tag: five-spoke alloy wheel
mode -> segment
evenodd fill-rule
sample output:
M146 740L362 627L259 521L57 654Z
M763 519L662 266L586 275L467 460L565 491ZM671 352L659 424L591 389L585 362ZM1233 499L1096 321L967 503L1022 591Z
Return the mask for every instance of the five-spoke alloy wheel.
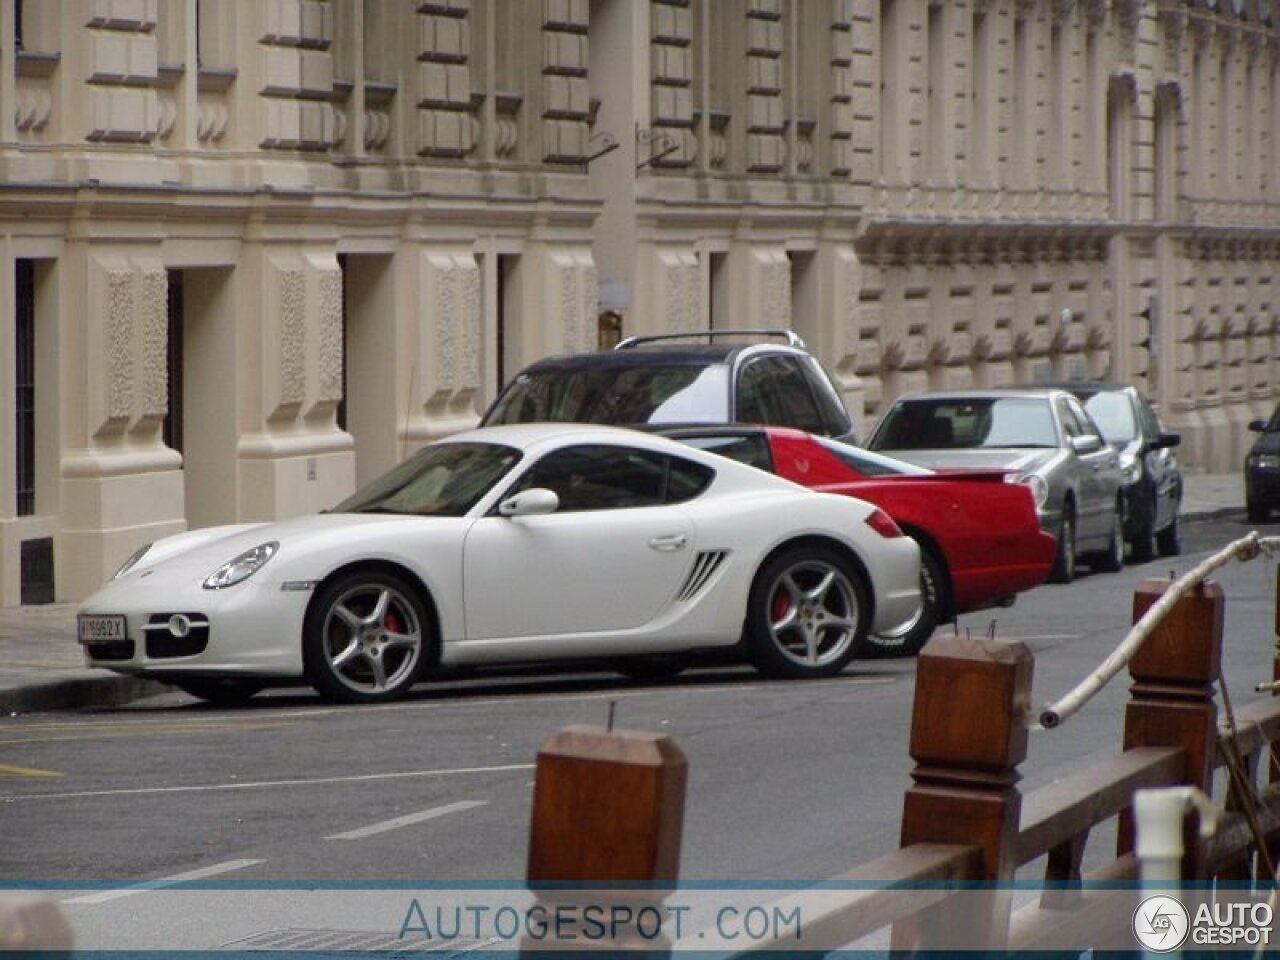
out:
M869 607L866 588L861 575L838 553L820 546L801 546L784 551L766 563L754 580L748 605L747 628L749 648L757 668L769 675L791 678L822 677L838 674L848 663L867 632Z
M310 607L304 629L304 665L308 681L327 699L352 703L388 701L401 696L417 681L431 642L431 629L427 613L415 590L394 574L374 570L353 572L329 584Z

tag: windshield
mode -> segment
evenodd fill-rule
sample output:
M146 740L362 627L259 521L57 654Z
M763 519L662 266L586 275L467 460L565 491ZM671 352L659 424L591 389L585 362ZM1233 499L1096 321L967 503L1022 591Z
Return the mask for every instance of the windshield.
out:
M872 437L869 446L877 450L916 450L996 448L1057 447L1057 435L1048 399L1035 397L978 397L972 398L917 399L901 402L891 409Z
M382 513L463 517L521 458L521 452L515 448L489 443L441 443L428 446L334 507L330 513Z
M623 425L722 422L729 420L727 367L718 363L707 366L646 364L624 369L601 367L553 370L521 374L502 394L486 418L484 426L541 421L580 422Z
M1099 392L1088 399L1085 403L1085 407L1100 429L1107 442L1114 444L1128 444L1137 438L1138 430L1133 409L1127 397L1121 392Z

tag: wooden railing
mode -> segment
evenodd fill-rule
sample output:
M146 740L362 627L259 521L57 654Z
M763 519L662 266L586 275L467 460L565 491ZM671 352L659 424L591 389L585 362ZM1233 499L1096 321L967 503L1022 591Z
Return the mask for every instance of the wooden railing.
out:
M1094 895L1092 881L1138 878L1132 806L1135 790L1168 786L1193 786L1210 794L1216 769L1228 768L1234 786L1222 803L1215 835L1191 844L1181 870L1186 881L1247 880L1270 884L1274 861L1266 848L1280 845L1280 764L1265 762L1280 735L1280 696L1221 710L1218 695L1225 602L1219 585L1208 581L1176 600L1129 661L1131 684L1121 748L1113 758L1023 796L1017 785L1027 751L1033 657L1023 643L962 636L936 637L919 656L909 749L914 765L903 805L900 849L831 880L847 892L807 918L807 934L826 944L847 944L889 927L893 949L948 947L1035 949L1067 930L1080 950L1122 933L1132 921L1132 908L1119 910L1114 897ZM665 737L648 739L640 757L630 734L583 728L560 736L538 758L529 879L536 892L539 882L652 885L655 903L670 893L677 879L685 762L677 746ZM1035 902L1018 905L999 893L1020 869L1042 860L1044 886ZM1109 821L1117 824L1115 850L1089 875L1082 870L1090 834ZM1134 595L1134 623L1169 589L1169 581L1143 581ZM964 899L965 922L957 925L949 883L998 893ZM565 805L593 812L587 821L564 816ZM619 790L615 777L634 762L642 768L622 775L630 786ZM672 945L647 941L639 945L652 955ZM745 953L788 946L754 941Z

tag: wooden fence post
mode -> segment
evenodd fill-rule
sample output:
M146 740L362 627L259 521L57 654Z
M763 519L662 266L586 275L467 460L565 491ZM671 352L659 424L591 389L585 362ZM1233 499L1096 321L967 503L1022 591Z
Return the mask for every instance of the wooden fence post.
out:
M982 851L982 874L971 879L993 885L1012 879L1016 866L1014 861L1021 809L1018 766L1025 757L1034 658L1023 643L956 635L932 640L918 660L910 746L915 784L907 790L904 800L901 846L919 843L952 843L977 845ZM991 888L987 895L964 901L970 906L983 901L991 908L982 916L948 914L944 909L919 926L920 946L943 945L1000 949L1007 940L1009 919L1007 896ZM893 949L911 949L914 932L905 924L894 929ZM945 927L962 919L964 930Z
M1126 709L1122 749L1146 747L1176 747L1184 749L1185 762L1182 782L1209 792L1217 753L1217 710L1214 687L1220 673L1225 605L1222 586L1210 580L1181 598L1138 650L1129 665L1132 680L1131 697ZM1133 621L1137 621L1165 593L1172 580L1143 580L1133 597ZM1119 820L1117 855L1131 854L1134 842L1132 811L1126 811ZM1195 855L1190 855L1184 867L1187 880L1197 879L1203 868ZM1201 847L1190 822L1187 850L1196 851Z
M588 890L594 904L608 898L610 923L629 914L635 922L617 924L619 938L591 943L595 949L641 951L653 957L667 954L671 943L665 930L652 937L653 924L640 924L639 910L659 911L678 877L687 771L686 757L673 740L666 736L634 731L611 731L596 727L570 726L555 734L538 753L526 880L549 913L567 901L581 907L582 890ZM526 936L521 951L530 957L556 943L533 942Z

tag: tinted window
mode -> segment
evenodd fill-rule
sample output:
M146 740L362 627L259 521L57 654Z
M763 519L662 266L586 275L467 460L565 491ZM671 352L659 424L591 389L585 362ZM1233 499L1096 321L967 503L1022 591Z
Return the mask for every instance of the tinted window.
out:
M490 488L521 459L522 453L517 449L501 445L484 443L440 443L426 447L386 474L370 483L333 508L333 512L374 513L461 516L468 512Z
M725 422L728 418L728 374L724 365L660 364L655 363L623 368L604 366L549 370L519 375L497 400L483 423L490 425L546 421L603 423L624 425L705 422Z
M844 435L850 431L851 425L849 417L840 398L834 391L825 373L815 359L809 358L802 363L802 369L819 407L820 413L826 425L826 429L822 432L832 435Z
M826 427L806 378L795 358L776 356L752 360L745 365L740 376L738 392L738 419L744 422L788 426L815 433L826 433Z
M516 490L538 487L554 490L560 501L559 512L630 508L662 505L691 499L705 489L713 477L713 471L703 465L645 450L605 445L582 445L561 449L545 456L529 470L517 485Z
M767 439L763 433L751 433L749 434L712 434L700 436L683 436L676 439L693 447L727 457L740 463L771 472L773 471L773 463Z

